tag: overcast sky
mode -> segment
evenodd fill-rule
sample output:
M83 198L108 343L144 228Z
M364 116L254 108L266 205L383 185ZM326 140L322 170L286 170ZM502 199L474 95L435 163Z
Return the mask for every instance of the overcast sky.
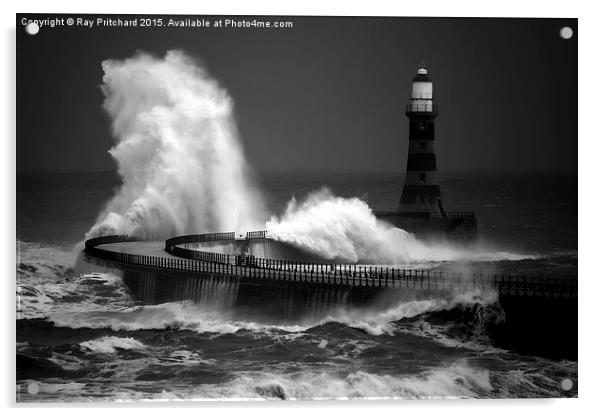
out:
M102 60L131 57L138 49L162 56L167 50L177 48L204 60L209 70L234 97L236 119L249 163L260 171L310 170L321 171L405 171L408 142L408 121L403 112L417 64L425 60L432 77L440 114L436 121L436 148L440 170L577 171L577 19L344 18L267 18L267 20L291 20L295 27L284 29L180 29L44 28L35 36L25 34L18 15L17 51L18 171L95 171L116 169L107 151L113 145L108 118L101 108ZM570 25L576 34L569 41L559 37L559 28ZM31 19L45 16L26 15Z

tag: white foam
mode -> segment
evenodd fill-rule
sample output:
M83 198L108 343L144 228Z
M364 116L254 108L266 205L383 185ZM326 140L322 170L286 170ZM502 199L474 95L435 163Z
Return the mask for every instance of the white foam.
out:
M123 330L133 331L147 329L164 329L168 328L188 330L200 333L232 334L242 330L264 332L277 331L298 332L303 331L306 327L295 325L269 325L258 323L233 320L229 313L216 311L190 301L182 301L159 304L131 307L99 312L93 311L87 311L76 314L59 312L49 314L48 319L57 325L75 328L109 328L116 331Z
M236 372L234 379L222 383L187 386L170 386L159 392L150 392L134 389L129 385L98 383L46 383L33 380L23 380L17 385L18 401L192 401L215 400L296 400L353 399L427 399L549 397L563 397L557 379L544 374L541 369L536 372L526 369L525 363L513 363L522 369L493 371L469 364L467 360L461 359L448 364L412 374L383 374L366 371L344 371L340 368L316 370L311 368L289 373L267 371L248 371ZM38 395L27 394L27 386L36 383ZM551 373L564 371L562 364L551 364ZM575 363L570 363L570 372L575 371Z
M410 334L429 339L449 348L460 348L491 354L499 354L506 353L506 350L492 346L489 339L484 337L477 339L470 339L466 340L453 338L449 336L445 335L445 324L443 328L436 326L434 326L422 319L419 322L415 323L409 327L396 328L396 332L399 332L403 334Z
M193 365L204 364L211 365L216 363L217 361L213 359L206 359L201 357L197 352L185 350L177 350L169 353L169 356L161 358L161 361L169 361L170 363L174 363L186 365Z
M105 336L100 338L88 341L81 342L79 345L87 350L98 353L113 354L121 350L126 350L143 349L147 347L144 344L130 337Z
M244 374L229 382L217 385L202 386L187 393L186 397L190 399L207 399L230 398L257 399L301 399L306 400L368 398L401 398L405 399L428 398L467 398L486 397L492 390L489 372L485 370L472 368L463 362L457 362L447 367L436 368L411 376L382 375L363 371L352 372L342 375L334 372L307 370L295 373L279 374L264 372L256 372Z
M110 273L92 273L79 275L57 281L53 279L42 279L34 285L18 284L16 296L17 300L17 319L23 319L44 318L52 314L76 315L90 311L101 311L120 310L134 302L130 295L129 291L123 284L121 277Z

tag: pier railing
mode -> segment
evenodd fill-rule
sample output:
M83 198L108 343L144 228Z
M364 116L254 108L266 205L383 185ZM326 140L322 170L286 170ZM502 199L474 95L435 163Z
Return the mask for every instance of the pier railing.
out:
M475 213L472 211L450 211L445 213L447 218L464 218L466 219L471 218L475 218Z
M184 254L184 258L152 256L120 252L105 249L99 246L113 243L137 241L133 236L106 236L87 240L85 244L85 254L98 258L130 265L196 273L206 273L264 280L274 280L337 285L385 288L413 288L437 290L467 288L497 289L502 294L534 296L577 297L577 281L567 279L528 276L471 274L471 275L441 271L346 264L321 264L262 258L242 254L238 255L206 252L178 247L177 244L187 244L208 241L221 241L234 240L234 233L215 233L175 237L166 241L166 251L175 255ZM259 232L248 235L248 238L265 238L265 232Z
M268 231L263 230L261 231L257 231L247 232L246 234L246 238L249 239L259 239L266 238L267 232Z
M123 235L110 235L108 236L103 236L90 239L85 241L85 245L84 252L92 256L105 259L110 260L120 261L118 256L111 256L114 254L120 254L110 251L104 250L97 246L108 244L118 243L125 242L134 242L139 240L133 236Z

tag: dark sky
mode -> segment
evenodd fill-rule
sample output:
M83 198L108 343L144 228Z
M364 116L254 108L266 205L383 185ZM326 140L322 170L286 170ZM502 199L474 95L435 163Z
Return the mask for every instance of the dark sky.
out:
M17 84L18 171L92 171L116 169L107 151L113 143L107 116L101 108L103 96L99 88L102 77L101 61L110 58L127 58L140 50L163 56L168 49L178 48L202 59L234 98L237 123L249 162L259 171L309 170L326 171L405 171L409 124L403 112L416 66L424 60L432 77L440 113L436 126L436 146L440 170L577 171L577 19L366 18L268 17L262 20L290 20L295 24L293 29L211 29L81 28L69 27L43 28L35 37L24 33L20 17L42 18L50 15L18 15L17 20ZM561 26L571 26L576 34L568 41L558 36Z

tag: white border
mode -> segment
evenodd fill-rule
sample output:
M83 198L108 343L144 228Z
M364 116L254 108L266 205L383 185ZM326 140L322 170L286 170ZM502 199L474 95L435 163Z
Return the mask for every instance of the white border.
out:
M133 407L144 407L144 413L163 414L172 406L178 414L221 411L256 415L275 414L300 415L310 413L343 412L347 415L364 415L373 409L381 414L418 413L422 415L436 414L440 416L475 414L491 416L519 412L541 412L547 415L590 414L601 408L599 386L601 369L600 344L601 312L602 276L598 275L597 250L601 233L600 175L597 170L602 152L598 100L602 95L599 70L602 66L599 50L601 16L595 1L545 1L507 0L494 2L482 1L436 0L387 2L379 0L361 1L341 1L309 0L290 2L269 0L196 2L175 0L163 1L140 1L104 0L99 2L30 0L26 2L2 2L0 6L3 31L3 63L0 67L4 84L0 125L4 128L1 157L3 203L0 204L2 237L0 251L5 317L2 350L2 404L8 407L11 414L15 411L14 335L15 183L15 13L53 12L76 13L215 14L387 16L551 17L579 18L579 163L579 261L580 299L579 400L497 400L388 402L382 401L309 402L278 403L250 402L201 403L123 404L112 405L111 412L131 413ZM104 414L103 405L85 406L85 411L71 406L67 409L54 405L49 409L20 406L23 413L32 414Z

